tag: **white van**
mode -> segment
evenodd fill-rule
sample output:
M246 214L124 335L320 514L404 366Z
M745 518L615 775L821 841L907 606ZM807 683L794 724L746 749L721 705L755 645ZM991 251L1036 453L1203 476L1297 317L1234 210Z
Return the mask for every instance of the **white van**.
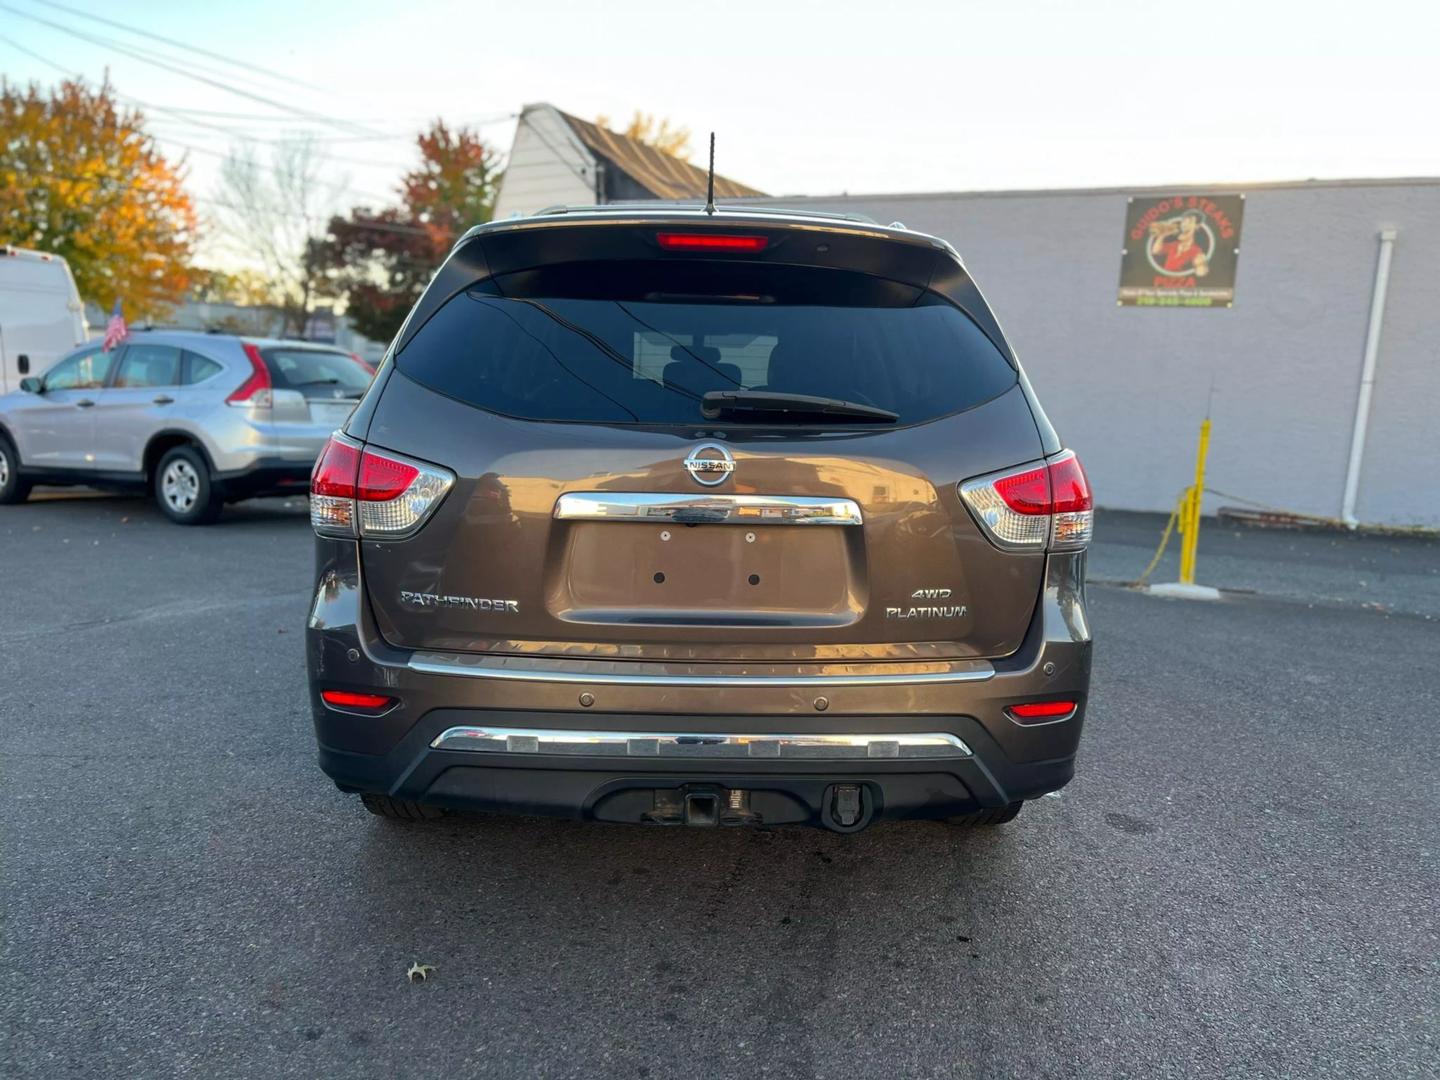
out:
M61 256L0 245L0 394L18 390L20 378L41 375L61 357L88 339L81 300L67 263Z

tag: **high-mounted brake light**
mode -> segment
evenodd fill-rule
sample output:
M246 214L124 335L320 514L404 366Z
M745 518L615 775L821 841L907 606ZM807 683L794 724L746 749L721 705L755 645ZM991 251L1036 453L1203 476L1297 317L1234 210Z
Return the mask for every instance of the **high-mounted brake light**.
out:
M769 243L766 236L719 233L686 233L658 232L656 238L660 247L665 250L708 251L733 251L756 252L763 250Z
M247 406L270 407L273 402L272 382L268 367L257 346L252 343L243 343L242 348L252 367L252 372L245 382L226 399L227 404L234 406Z
M960 486L960 494L991 540L1002 549L1014 551L1079 551L1087 546L1093 533L1093 498L1088 480L1074 452L1065 451L1042 462L964 482Z
M1069 717L1077 709L1077 702L1073 700L1053 700L1010 705L1006 710L1012 719L1021 724L1047 723Z
M319 535L340 538L404 539L418 530L438 506L456 478L450 470L370 447L338 432L330 437L315 466L310 485L312 526Z
M321 694L322 700L328 705L339 708L375 711L387 708L397 700L386 695L339 690L323 690Z

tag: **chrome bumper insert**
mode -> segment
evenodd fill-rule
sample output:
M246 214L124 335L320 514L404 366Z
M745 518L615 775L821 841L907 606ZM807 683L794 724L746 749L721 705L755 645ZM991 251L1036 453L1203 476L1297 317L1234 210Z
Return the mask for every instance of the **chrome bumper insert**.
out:
M968 745L954 735L942 732L886 734L736 734L534 729L458 726L447 729L430 744L433 749L496 753L694 759L800 759L816 761L867 759L954 759L974 756Z
M676 673L683 665L638 661L562 660L556 658L499 656L483 654L416 652L406 664L411 670L428 674L530 682L602 685L723 688L744 687L770 688L855 686L863 687L981 682L994 678L994 668L986 661L950 661L916 664L930 670L890 671L882 669L905 664L871 664L847 671L847 665L751 665L749 674L710 673L724 670L724 665L696 665L688 672Z
M860 508L853 500L820 497L759 495L587 492L560 495L554 510L555 519L754 525L861 525L863 520Z

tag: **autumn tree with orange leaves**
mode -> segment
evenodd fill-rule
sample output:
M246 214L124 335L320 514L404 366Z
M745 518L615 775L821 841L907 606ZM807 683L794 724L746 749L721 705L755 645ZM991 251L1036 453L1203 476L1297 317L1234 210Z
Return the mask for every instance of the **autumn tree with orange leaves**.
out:
M331 291L347 300L346 313L359 333L381 342L390 340L457 239L471 226L490 220L501 174L500 156L469 126L451 128L439 119L417 137L420 165L403 176L398 191L400 205L386 208L356 207L348 217L332 217L325 239L315 246L314 258L325 267Z
M183 187L183 169L166 160L145 130L142 112L118 105L108 80L94 90L81 81L65 81L47 94L34 83L24 90L0 78L0 242L57 254L68 261L81 296L107 310L117 297L131 319L163 316L189 289L197 223L195 208Z

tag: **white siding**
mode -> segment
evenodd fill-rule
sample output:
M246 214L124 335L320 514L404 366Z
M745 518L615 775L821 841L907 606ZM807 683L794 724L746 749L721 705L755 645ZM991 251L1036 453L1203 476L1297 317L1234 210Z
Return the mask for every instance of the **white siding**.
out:
M526 215L556 204L591 205L595 203L593 178L595 161L554 108L547 105L529 105L522 112L496 204L494 218L498 220Z

